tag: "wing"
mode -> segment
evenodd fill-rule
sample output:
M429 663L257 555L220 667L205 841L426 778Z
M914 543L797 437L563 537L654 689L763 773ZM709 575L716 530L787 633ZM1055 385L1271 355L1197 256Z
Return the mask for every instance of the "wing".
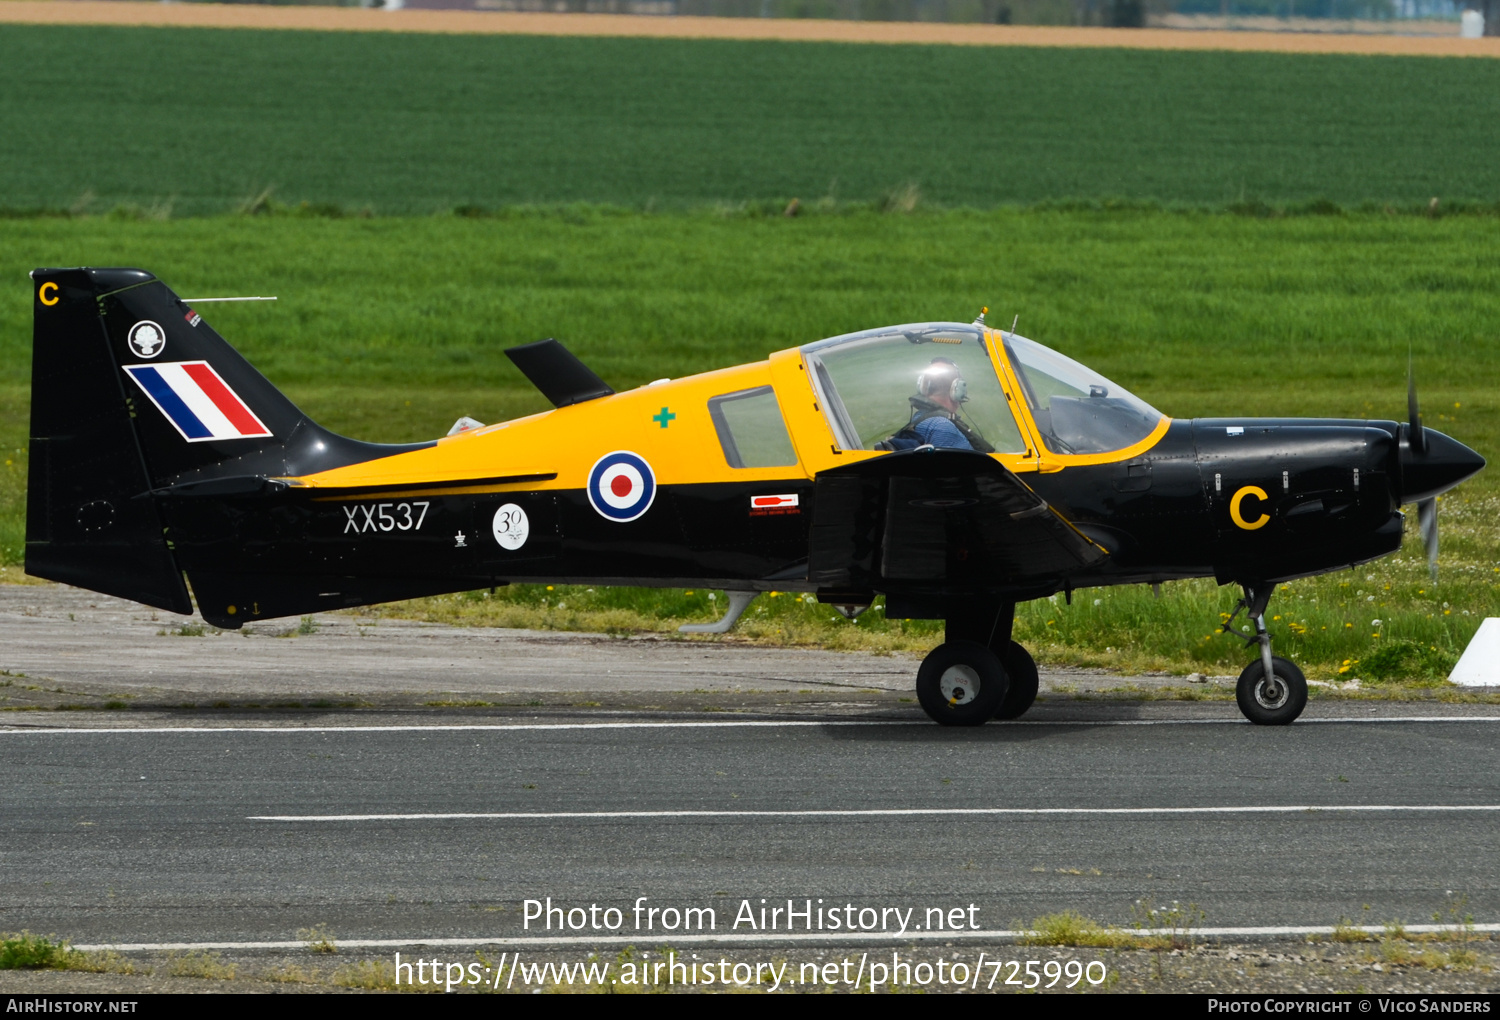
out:
M817 475L809 557L809 579L823 587L947 592L1033 588L1103 560L1107 553L1070 524L1013 473L991 457L973 452L926 449L886 454Z

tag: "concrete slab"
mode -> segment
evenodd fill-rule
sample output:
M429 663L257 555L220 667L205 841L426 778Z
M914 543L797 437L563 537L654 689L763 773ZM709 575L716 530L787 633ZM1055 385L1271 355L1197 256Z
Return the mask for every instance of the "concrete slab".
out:
M812 687L909 691L918 661L910 657L779 648L667 637L631 637L454 626L336 614L318 615L311 633L302 633L297 620L272 621L237 632L218 632L178 616L122 600L59 585L0 585L0 669L72 688L105 688L122 694L179 693L184 695L345 696L415 693L438 695L613 691L793 691Z

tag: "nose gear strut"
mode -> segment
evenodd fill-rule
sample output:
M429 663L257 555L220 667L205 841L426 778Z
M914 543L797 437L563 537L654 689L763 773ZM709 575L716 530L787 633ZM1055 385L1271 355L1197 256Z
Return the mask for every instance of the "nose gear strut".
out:
M1273 657L1270 637L1265 623L1264 614L1274 588L1274 584L1245 582L1241 585L1245 594L1239 601L1229 619L1222 625L1221 629L1245 641L1247 646L1258 644L1265 678L1275 677L1272 661ZM1248 610L1247 615L1255 625L1256 633L1254 637L1248 637L1234 630L1233 623L1241 610Z
M1288 660L1273 656L1271 641L1264 617L1274 585L1268 582L1242 582L1244 595L1220 629L1245 641L1247 645L1259 645L1259 662L1252 662L1240 675L1237 692L1237 700L1242 712L1253 723L1264 725L1283 725L1294 721L1305 706L1307 691L1305 679L1299 668ZM1233 629L1234 621L1243 609L1255 625L1255 634L1249 637Z

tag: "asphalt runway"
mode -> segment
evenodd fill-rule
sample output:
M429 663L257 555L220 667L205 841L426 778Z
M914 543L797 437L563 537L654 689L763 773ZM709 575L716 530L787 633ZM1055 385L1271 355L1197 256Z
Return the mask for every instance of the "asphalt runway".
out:
M521 900L550 897L560 907L619 907L629 936L646 945L674 941L673 931L630 928L631 905L716 908L717 932L727 933L740 901L822 900L825 907L915 908L911 925L939 906L988 931L1060 909L1127 924L1137 898L1198 903L1206 926L1424 922L1456 895L1480 923L1500 920L1500 791L1495 750L1500 724L1492 706L1448 707L1447 721L1400 721L1403 706L1334 705L1285 730L1238 724L1232 704L1163 706L1153 714L1099 703L1068 715L1042 711L1034 724L951 731L913 721L865 722L470 723L440 715L373 728L285 726L38 729L0 729L0 929L57 932L82 943L278 941L319 923L342 939L507 938L548 933L522 924Z
M928 908L961 909L967 930L996 931L1065 908L1126 924L1138 899L1199 904L1209 928L1425 921L1459 896L1479 923L1500 922L1500 779L1495 778L1500 706L1315 700L1297 726L1276 730L1246 726L1231 701L1090 700L1077 694L1124 682L1098 673L1044 671L1042 699L1023 722L961 732L931 726L910 699L914 658L432 625L331 614L306 634L291 620L252 625L250 632L182 636L182 618L58 585L0 587L0 910L0 931L52 932L82 944L289 942L315 924L348 941L549 938L684 941L682 929L634 928L633 906L715 909L715 936L783 937L733 923L741 900L877 909L883 928L860 938L920 937ZM550 897L556 906L622 910L621 929L526 927L521 902ZM889 909L915 908L905 933L895 932ZM1182 685L1181 678L1128 678L1131 685Z

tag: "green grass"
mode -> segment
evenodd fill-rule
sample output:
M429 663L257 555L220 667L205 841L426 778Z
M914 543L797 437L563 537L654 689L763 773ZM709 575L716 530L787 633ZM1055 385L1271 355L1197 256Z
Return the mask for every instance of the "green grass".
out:
M994 322L1020 314L1020 331L1090 363L1176 416L1212 412L1404 415L1404 372L1410 344L1434 426L1457 416L1456 434L1493 429L1500 350L1500 259L1496 218L1355 215L1260 219L1204 212L1011 210L883 215L866 211L782 218L700 212L664 215L579 208L519 212L501 219L407 218L352 220L216 218L158 222L110 219L0 221L0 278L12 283L0 298L0 385L24 386L28 377L30 300L24 273L40 265L139 265L157 273L184 296L277 293L279 303L205 306L212 322L264 371L337 426L383 439L422 435L466 410L483 418L545 406L500 352L502 347L551 335L562 339L617 387L764 357L767 352L866 325L937 318L968 320L985 303ZM379 390L414 394L391 404ZM434 392L445 395L441 409L425 403Z
M1104 197L1215 205L1244 200L1426 203L1431 196L1491 202L1500 199L1500 133L1476 129L1500 116L1500 62L1490 60L1109 50L6 25L0 45L0 207L104 210L123 202L160 213L220 213L267 192L280 200L393 214L524 203L607 202L635 208L827 196L866 201L904 192L941 205L979 206Z
M35 265L120 264L147 266L183 294L280 294L276 305L205 306L214 325L321 422L357 437L391 441L439 436L460 413L492 422L546 406L499 352L507 345L558 335L617 388L761 358L769 351L868 325L933 318L967 319L987 303L996 322L1020 312L1021 331L1091 364L1175 417L1212 414L1403 416L1406 350L1412 346L1428 422L1492 457L1500 447L1500 265L1493 218L1358 214L1267 219L1204 212L1012 210L884 215L871 211L815 211L796 219L704 211L659 215L579 206L481 219L426 217L359 220L227 217L159 222L100 218L0 222L0 354L0 548L11 563L19 557L23 523L30 301L24 273ZM1357 571L1293 584L1271 604L1276 644L1316 677L1384 683L1442 676L1483 617L1500 615L1500 476L1490 470L1442 501L1443 572L1434 586L1418 548ZM1017 633L1044 661L1234 673L1251 657L1241 643L1213 631L1238 594L1205 581L1166 585L1160 602L1145 587L1082 593L1023 606ZM608 631L661 630L719 615L707 592L521 587L407 604L398 612L469 622ZM854 624L786 595L759 600L738 629L753 639L880 650L920 650L940 640L936 623L886 622L877 607Z
M1018 940L1020 945L1037 946L1063 946L1118 949L1139 947L1140 937L1120 928L1098 922L1069 909L1054 914L1039 916L1028 923L1016 922L1016 927L1027 932Z
M110 951L85 952L73 949L67 939L58 939L54 936L39 936L24 931L19 933L0 933L0 970L65 970L130 974L135 972L134 964L117 953Z
M69 951L66 943L23 932L0 936L0 970L13 969L49 969L62 967Z

